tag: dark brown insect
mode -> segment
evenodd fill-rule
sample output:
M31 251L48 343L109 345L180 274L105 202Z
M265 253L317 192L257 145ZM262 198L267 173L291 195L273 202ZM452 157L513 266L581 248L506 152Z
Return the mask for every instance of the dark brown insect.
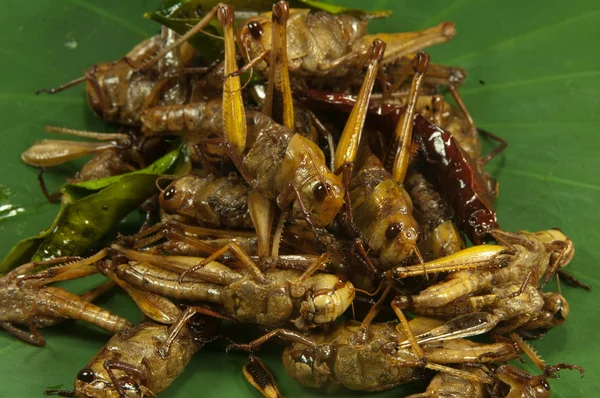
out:
M113 62L101 63L94 65L87 70L84 76L55 88L38 90L37 94L45 92L51 94L60 92L82 82L86 82L86 91L90 106L94 112L105 121L134 126L139 126L141 111L154 105L179 104L188 102L190 81L181 71L190 64L195 52L187 43L166 55L149 73L144 74L137 72L136 65L141 64L161 50L178 39L178 34L163 26L160 34L142 42L132 49L125 57Z
M38 331L38 328L45 327L66 319L83 320L115 333L125 329L131 326L127 320L109 312L89 302L96 295L93 291L80 297L63 288L45 285L55 282L83 277L97 272L95 268L87 265L89 260L77 261L82 259L69 257L61 257L49 261L28 263L16 268L0 279L0 327L22 340L35 345L45 346L45 341ZM73 262L66 265L57 265L42 271L31 273L39 268L50 265L63 263L69 261ZM22 325L28 328L28 332L14 325ZM92 258L102 257L101 253Z
M182 176L175 180L161 192L159 199L161 208L168 214L174 214L185 217L194 223L210 227L218 227L230 229L255 229L248 208L248 197L251 191L239 175L234 172L225 177L216 177L212 174L205 177L190 175Z

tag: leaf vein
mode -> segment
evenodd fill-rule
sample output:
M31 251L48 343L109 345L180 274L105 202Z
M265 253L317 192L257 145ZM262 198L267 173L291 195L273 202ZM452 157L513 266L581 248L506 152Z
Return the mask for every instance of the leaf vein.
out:
M467 0L457 0L442 9L433 16L427 19L423 24L423 28L427 28L431 26L435 23L441 22L441 19L452 13L455 10L461 7Z
M510 168L505 167L501 168L501 172L505 172L517 176L531 179L544 182L561 184L579 188L587 189L600 192L600 185L579 181L572 180L564 178L556 177L549 175L545 175L538 173L528 171L518 170Z
M485 52L514 43L528 37L537 35L537 34L563 26L575 23L585 19L596 17L600 13L600 9L594 12L589 12L570 18L563 19L553 24L540 27L536 29L514 36L502 41L485 46L481 49L473 52L458 56L445 62L447 64L454 64L459 60L468 59Z
M519 80L472 88L461 90L461 96L470 95L482 92L508 88L519 87L530 85L566 80L600 76L600 71L585 71L573 73L558 75L547 76L530 79Z

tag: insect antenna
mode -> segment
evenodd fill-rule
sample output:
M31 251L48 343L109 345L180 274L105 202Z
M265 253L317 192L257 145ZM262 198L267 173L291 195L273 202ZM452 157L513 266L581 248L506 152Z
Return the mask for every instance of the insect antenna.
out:
M420 251L417 245L416 244L412 244L413 250L423 268L424 276L425 274L425 278L428 282L429 278L425 264L424 260Z
M371 297L376 296L381 290L386 280L382 280L377 288L373 293L369 293L368 291L360 289L356 287L355 286L355 291L358 292L359 292Z
M235 92L244 90L252 81L254 69L250 67L250 74L247 80L243 86L238 90L233 90L223 89L224 92L231 93L235 93ZM228 78L238 76L235 72L228 75L224 76L223 81L224 81Z
M63 84L55 88L45 89L41 89L37 90L35 94L38 95L42 93L54 94L62 91L72 87L80 83L85 81L87 79L86 76L83 76ZM58 390L61 391L63 390Z
M161 183L163 180L172 181L173 181L177 179L177 177L167 176L161 176L155 180L155 185L160 192L162 193L164 192L166 188L162 188Z

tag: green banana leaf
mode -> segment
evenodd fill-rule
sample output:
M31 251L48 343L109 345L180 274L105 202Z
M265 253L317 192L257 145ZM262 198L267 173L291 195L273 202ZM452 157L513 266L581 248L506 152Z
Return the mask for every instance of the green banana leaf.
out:
M600 8L595 0L562 1L416 0L382 0L371 3L355 0L335 3L354 8L393 9L391 19L372 21L372 32L403 31L431 26L443 21L455 21L458 35L451 42L431 49L432 61L464 67L470 76L460 92L478 125L508 140L509 148L487 168L500 180L501 191L497 206L502 228L536 230L559 227L575 242L576 254L567 270L593 287L591 293L562 284L562 292L570 304L569 320L539 341L531 343L549 365L564 361L587 368L583 378L576 372L562 371L560 380L550 380L554 397L597 397L600 343L597 337L600 279L596 274L600 194L600 161L595 144L600 144L597 126L600 121L600 54L598 48ZM158 9L159 1L141 0L33 0L25 2L3 1L0 14L0 35L3 39L0 94L2 121L0 140L0 185L12 191L1 203L24 209L0 220L0 257L6 254L18 242L51 224L60 207L46 203L37 183L37 170L21 164L19 154L34 141L45 137L44 123L105 132L105 124L95 119L88 108L81 86L53 96L34 96L36 89L54 86L80 76L87 67L98 62L118 59L140 40L158 32L158 24L142 18L143 13ZM31 347L5 333L0 333L0 395L14 397L40 396L48 386L70 389L76 374L109 338L107 333L80 323L70 322L41 331L48 343L45 348ZM209 347L198 353L184 373L161 397L222 397L259 396L240 374L247 355ZM323 393L299 387L284 371L279 356L280 348L272 344L260 354L275 375L284 396L327 396ZM136 322L141 317L127 296L119 292L98 302L103 306ZM45 175L49 186L55 189L76 172L76 167L67 165ZM424 383L414 383L381 393L377 397L397 397L424 390ZM354 392L340 390L331 396L359 396ZM534 367L523 365L535 374Z

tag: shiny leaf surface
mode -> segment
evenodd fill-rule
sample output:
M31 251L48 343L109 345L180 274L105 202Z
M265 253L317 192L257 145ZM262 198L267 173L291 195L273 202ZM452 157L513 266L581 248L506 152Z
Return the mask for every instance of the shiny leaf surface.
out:
M529 2L477 0L381 1L368 3L355 0L337 2L345 6L394 10L390 19L373 21L371 30L389 32L423 28L448 20L457 24L457 35L452 42L431 49L432 61L464 67L470 75L461 92L478 125L507 139L509 147L489 168L501 182L501 192L497 205L500 223L506 230L561 228L575 243L576 255L568 270L593 287L590 293L562 285L562 293L570 301L571 313L567 323L533 344L549 364L564 362L582 365L588 372L582 379L577 372L561 371L561 380L550 380L554 397L596 396L599 343L597 336L600 279L595 272L597 261L596 244L600 239L596 223L600 223L600 160L594 145L600 141L595 130L600 118L600 56L597 50L599 6L595 0ZM46 202L37 183L37 170L21 164L18 154L35 140L44 138L42 125L49 124L103 131L108 128L92 116L80 87L54 96L33 96L37 89L56 85L80 76L85 69L96 62L118 59L140 40L159 31L157 23L142 19L142 13L154 10L160 5L154 1L80 0L33 0L26 2L3 2L0 18L3 61L0 65L0 105L3 117L1 144L0 184L14 192L6 201L25 210L0 221L0 255L5 255L16 242L34 234L52 222L59 208ZM42 332L49 344L43 349L27 345L2 332L0 338L1 395L16 397L40 396L46 386L60 384L69 389L76 374L110 336L83 324L71 322ZM208 348L199 353L186 371L161 397L195 396L214 397L258 396L242 378L241 371L247 357L239 353L226 354L221 350ZM275 344L261 354L274 373L284 396L325 396L325 393L301 388L284 372L278 354L280 350ZM124 294L119 293L100 301L102 305L137 322L139 313ZM77 169L67 165L46 175L50 186L56 188ZM381 393L377 397L395 397L425 389L422 382ZM332 396L355 396L359 394L342 389Z
M176 162L181 150L175 149L144 169L116 176L74 184L66 184L61 190L67 197L62 201L59 213L53 223L35 236L24 240L16 244L0 265L0 273L6 273L18 265L31 261L42 261L63 256L76 256L83 255L118 224L125 216L138 207L146 199L157 191L155 183L157 178L168 171Z

